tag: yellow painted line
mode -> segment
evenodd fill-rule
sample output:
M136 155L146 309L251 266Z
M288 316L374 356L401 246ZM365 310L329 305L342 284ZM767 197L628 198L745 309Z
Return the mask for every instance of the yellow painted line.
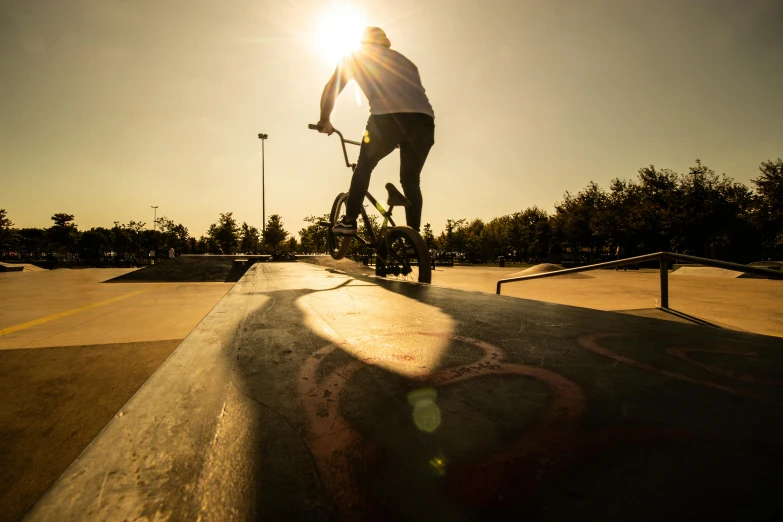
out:
M102 301L66 311L51 315L31 321L13 326L0 330L0 337L45 323L92 309L103 306L129 298L136 296L157 288L157 286L133 292Z

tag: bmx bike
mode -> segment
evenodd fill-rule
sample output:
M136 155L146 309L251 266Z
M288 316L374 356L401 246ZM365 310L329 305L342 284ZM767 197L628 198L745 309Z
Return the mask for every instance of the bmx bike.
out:
M395 206L409 207L411 203L391 182L385 185L388 192L388 211L368 192L364 195L371 205L380 213L383 221L377 233L363 205L361 212L364 227L354 235L335 234L331 229L344 213L349 194L346 192L337 194L331 209L329 221L321 221L320 225L327 229L327 248L332 258L336 260L344 258L351 248L352 240L356 239L365 250L376 255L375 271L377 276L427 283L431 283L431 262L429 252L419 233L411 227L396 225L392 217L392 211ZM333 132L339 136L346 165L354 171L357 163L350 163L345 144L361 146L359 142L345 139L336 128ZM308 129L319 130L318 125L310 124Z

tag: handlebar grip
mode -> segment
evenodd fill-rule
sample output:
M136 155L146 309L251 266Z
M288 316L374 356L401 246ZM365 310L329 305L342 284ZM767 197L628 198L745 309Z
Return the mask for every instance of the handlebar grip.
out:
M309 124L308 127L309 129L314 130L320 130L320 127L316 124Z

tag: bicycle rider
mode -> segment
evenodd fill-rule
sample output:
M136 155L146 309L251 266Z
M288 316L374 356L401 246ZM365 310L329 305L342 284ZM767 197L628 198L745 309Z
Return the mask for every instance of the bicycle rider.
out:
M337 97L351 78L355 80L369 101L370 115L362 141L357 166L353 174L346 204L346 214L332 227L335 234L356 235L357 221L365 195L368 189L372 172L378 163L398 146L400 147L400 180L404 194L412 204L406 211L407 225L419 232L423 200L420 187L420 175L429 152L434 143L434 113L422 85L417 67L403 55L391 49L389 40L383 30L377 27L367 27L363 33L360 48L344 57L325 86L321 97L319 131L328 135L334 131L329 119Z

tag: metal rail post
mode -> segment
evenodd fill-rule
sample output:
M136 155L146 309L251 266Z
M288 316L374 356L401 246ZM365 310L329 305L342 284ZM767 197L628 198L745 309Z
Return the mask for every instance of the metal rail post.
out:
M667 309L669 308L668 299L668 258L666 253L660 253L660 287L661 291L660 300L660 307Z

